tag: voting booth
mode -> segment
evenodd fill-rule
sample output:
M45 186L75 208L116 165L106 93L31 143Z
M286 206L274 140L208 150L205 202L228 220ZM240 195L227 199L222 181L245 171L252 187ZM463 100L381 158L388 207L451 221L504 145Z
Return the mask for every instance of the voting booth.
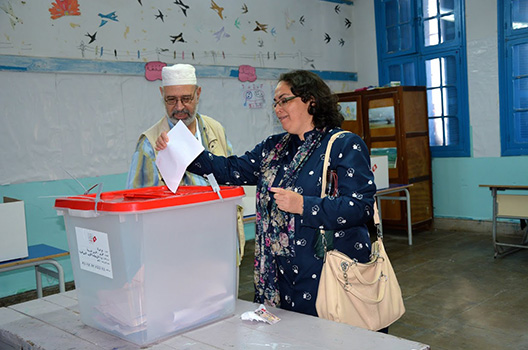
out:
M0 227L0 262L29 257L28 256L28 250L26 224L25 207L23 201L14 198L4 197L3 199L3 203L0 203L0 221L2 224Z
M244 195L244 188L235 186L222 186L218 193L205 186L180 186L175 194L166 187L162 186L77 196L57 199L55 205L58 213L64 217L81 316L81 320L87 325L112 334L139 345L145 345L230 316L234 313L236 294L236 265L237 229L236 208Z

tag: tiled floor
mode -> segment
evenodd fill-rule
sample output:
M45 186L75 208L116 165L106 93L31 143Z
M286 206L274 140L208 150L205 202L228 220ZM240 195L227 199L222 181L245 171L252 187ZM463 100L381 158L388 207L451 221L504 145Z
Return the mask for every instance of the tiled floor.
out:
M413 237L413 246L409 246L404 232L385 232L385 246L401 286L406 310L404 316L389 328L389 334L421 342L430 345L432 350L495 349L528 349L528 249L495 259L490 233L480 233L428 231L415 233ZM240 270L240 281L239 298L253 301L253 257L254 241L247 241L245 257Z

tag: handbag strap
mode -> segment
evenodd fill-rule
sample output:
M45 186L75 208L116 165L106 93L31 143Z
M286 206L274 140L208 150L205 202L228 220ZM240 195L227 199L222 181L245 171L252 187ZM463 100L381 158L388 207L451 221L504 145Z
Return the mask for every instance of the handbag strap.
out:
M322 179L321 198L325 198L326 194L327 173L328 169L331 150L333 144L335 140L340 135L350 131L342 130L332 135L327 145L325 153L322 174ZM383 238L383 235L380 223L379 208L378 210L377 200L375 199L373 208L374 212L373 216L374 224L376 228L378 238ZM320 230L323 237L323 243L326 243L324 236L325 232L324 230ZM325 252L326 250L326 244L325 245Z
M327 173L329 163L329 161L332 145L337 137L342 134L350 131L345 131L343 130L332 135L328 143L324 158L322 177L322 181L321 198L323 198L326 196L325 189L326 191Z
M329 160L332 146L336 138L341 134L349 132L344 130L336 133L332 135L327 145L323 163L322 178L321 198L325 198L326 194L327 172L329 164ZM324 247L325 255L324 260L326 260L327 244L325 234L325 230L321 228L320 232L322 241Z
M351 293L364 302L375 304L379 303L384 299L386 288L387 290L388 277L382 274L379 278L379 284L378 295L376 299L371 298L366 296L362 294L358 291L354 289L352 285L346 285L344 286L345 290Z
M349 270L351 270L355 276L361 283L363 285L372 285L378 282L379 279L384 275L383 272L382 264L377 261L379 259L384 259L380 257L378 257L374 263L376 264L376 272L373 281L367 281L363 276L359 270L357 264L353 264L351 265Z

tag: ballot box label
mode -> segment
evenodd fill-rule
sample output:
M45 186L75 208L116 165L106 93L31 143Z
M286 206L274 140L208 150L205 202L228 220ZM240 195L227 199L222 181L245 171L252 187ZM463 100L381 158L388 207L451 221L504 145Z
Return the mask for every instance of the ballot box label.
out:
M112 279L113 275L108 237L107 233L97 231L79 227L75 227L79 258L80 268L84 270L99 274Z

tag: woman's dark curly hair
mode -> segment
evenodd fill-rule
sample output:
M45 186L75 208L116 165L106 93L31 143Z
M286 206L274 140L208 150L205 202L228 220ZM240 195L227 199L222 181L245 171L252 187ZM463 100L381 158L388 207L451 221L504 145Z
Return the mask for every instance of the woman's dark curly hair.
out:
M336 95L332 93L327 84L315 73L305 70L296 70L290 72L281 74L279 78L279 82L283 81L289 85L293 94L300 97L303 102L307 102L313 100L308 109L308 113L313 114L313 121L315 128L321 129L325 127L329 128L340 127L344 119L342 115L339 111L338 99Z

